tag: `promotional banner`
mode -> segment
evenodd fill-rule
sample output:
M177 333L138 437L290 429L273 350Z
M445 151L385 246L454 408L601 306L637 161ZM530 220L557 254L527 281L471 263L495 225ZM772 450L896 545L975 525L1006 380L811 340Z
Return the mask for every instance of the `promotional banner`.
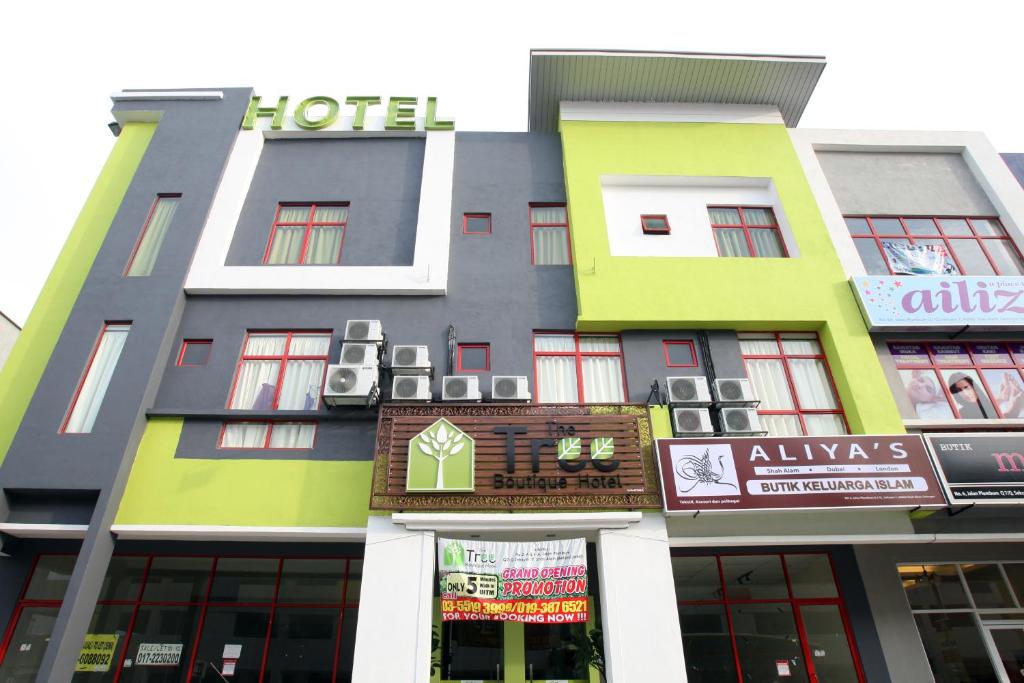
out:
M942 276L906 275L902 276L856 276L852 278L852 284L864 318L870 329L979 325L997 325L1001 327L1024 327L1024 277L1000 276Z
M584 538L539 542L498 542L438 538L438 562L442 621L472 620L507 621L548 624L567 623L584 623L588 620L586 543Z
M944 246L928 244L911 244L904 242L881 241L887 259L893 272L899 274L928 275L947 275L953 273L952 264L947 261L946 250Z
M926 435L927 440L950 501L959 504L1024 504L1024 434L980 434L962 433Z
M666 513L760 510L785 510L866 507L940 507L945 505L943 494L921 437L916 435L858 435L854 436L658 439L657 448Z

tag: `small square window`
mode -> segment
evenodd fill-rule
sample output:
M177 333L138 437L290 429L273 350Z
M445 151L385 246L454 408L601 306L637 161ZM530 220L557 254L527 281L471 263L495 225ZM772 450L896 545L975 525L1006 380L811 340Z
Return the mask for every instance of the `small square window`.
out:
M457 356L457 370L461 372L485 371L490 371L490 349L489 344L459 344Z
M199 366L206 365L208 360L212 345L212 340L197 340L187 339L183 341L177 364L179 366Z
M697 367L696 357L694 343L687 340L665 340L663 343L666 365L668 367Z
M469 213L464 214L463 229L463 234L471 234L486 235L491 234L491 214L487 213Z
M666 215L642 215L641 220L642 230L644 234L670 234L670 227Z

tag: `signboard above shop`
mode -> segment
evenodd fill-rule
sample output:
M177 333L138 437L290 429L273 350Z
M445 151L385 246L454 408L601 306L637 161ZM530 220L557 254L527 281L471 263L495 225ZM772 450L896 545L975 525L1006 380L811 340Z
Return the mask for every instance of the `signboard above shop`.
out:
M998 276L983 277L902 275L898 276L857 276L852 279L852 286L866 323L871 330L928 328L932 329L944 327L958 329L966 326L1008 328L1024 328L1024 277Z
M259 96L253 96L241 125L242 130L252 130L261 126L273 131L287 130L298 131L319 131L323 130L357 132L362 131L451 131L456 126L453 119L446 120L439 117L437 97L420 98L405 96L349 96L339 99L328 96L316 95L294 102L287 95L265 101ZM417 111L422 100L422 111Z
M727 511L792 510L842 508L915 508L944 507L945 499L920 435L858 435L852 436L661 439L656 442L666 514Z
M931 434L926 437L950 501L954 504L1009 504L1024 505L1024 433L986 434L961 433L957 434Z
M431 510L635 508L660 509L649 412L645 405L548 405L502 404L384 405L381 409L370 507L377 509Z

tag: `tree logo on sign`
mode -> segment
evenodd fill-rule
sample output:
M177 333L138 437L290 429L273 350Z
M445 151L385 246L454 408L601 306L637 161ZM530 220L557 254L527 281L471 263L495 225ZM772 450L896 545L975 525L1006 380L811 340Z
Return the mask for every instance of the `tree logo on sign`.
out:
M409 440L406 491L429 492L472 492L474 488L474 468L475 444L473 439L447 420L442 418Z

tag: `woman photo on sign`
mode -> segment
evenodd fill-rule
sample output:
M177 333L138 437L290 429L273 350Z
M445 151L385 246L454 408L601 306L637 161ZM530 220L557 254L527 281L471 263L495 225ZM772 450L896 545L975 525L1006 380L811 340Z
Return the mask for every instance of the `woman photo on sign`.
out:
M946 376L950 392L956 402L958 411L961 419L989 419L998 417L994 408L985 394L980 382L976 378L965 372L954 372Z
M908 397L912 404L918 419L953 419L954 415L934 371L929 369L916 369L914 370L901 370L900 374L905 386Z

